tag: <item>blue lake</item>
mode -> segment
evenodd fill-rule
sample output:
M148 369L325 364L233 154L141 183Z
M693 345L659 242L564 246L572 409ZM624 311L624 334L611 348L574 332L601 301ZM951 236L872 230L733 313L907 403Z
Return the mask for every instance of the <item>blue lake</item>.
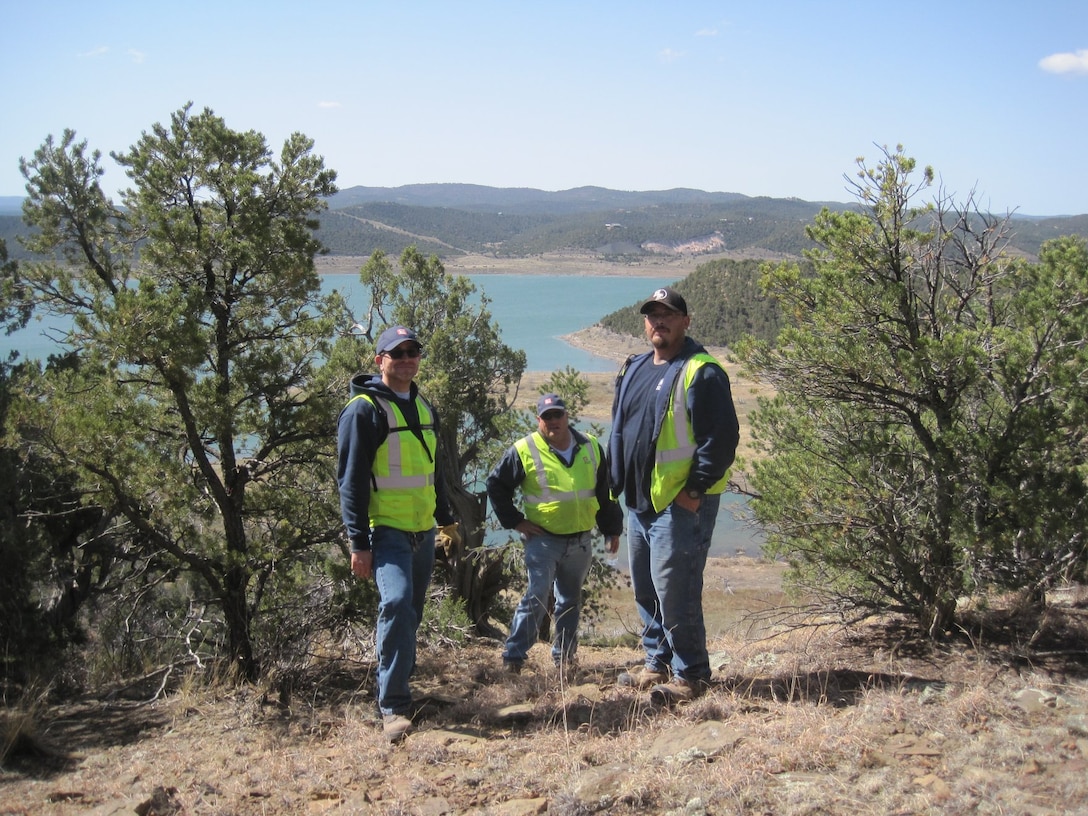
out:
M569 366L583 372L611 372L617 370L617 363L566 344L560 337L593 325L606 314L644 299L658 287L672 283L672 278L601 276L485 274L467 276L491 301L489 307L507 345L526 351L529 371L553 371ZM723 556L741 553L756 556L760 553L763 537L744 522L747 500L734 494L725 494L711 549L711 555ZM10 349L18 350L23 357L41 359L59 350L58 341L69 321L35 320L25 329L10 336L0 336L0 353L5 359ZM322 275L324 291L340 290L360 315L368 300L356 273ZM626 544L621 546L620 565L626 564Z
M526 352L528 371L554 371L569 366L585 373L616 370L616 363L569 345L560 337L596 324L604 315L647 298L655 289L673 282L671 278L603 276L486 274L465 276L490 300L489 309L501 331L503 343ZM366 307L367 298L357 274L323 274L323 285L329 291L336 289L346 296L352 307L361 310Z
M487 274L467 276L490 301L489 308L507 345L525 351L529 371L554 371L569 366L584 372L615 371L616 363L569 345L560 337L593 325L606 314L644 299L658 287L671 283L673 279L646 277ZM13 348L26 358L43 359L59 349L58 342L70 321L34 320L27 328L8 337L0 336L0 353L5 357ZM335 289L343 293L354 311L360 315L368 304L368 297L357 273L322 275L322 288L327 293Z

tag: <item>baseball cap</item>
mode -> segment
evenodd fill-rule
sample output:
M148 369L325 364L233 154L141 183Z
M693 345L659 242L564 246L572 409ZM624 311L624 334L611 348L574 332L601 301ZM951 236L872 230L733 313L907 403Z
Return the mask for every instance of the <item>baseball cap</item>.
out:
M677 292L673 289L669 287L658 288L640 307L640 313L646 314L653 305L659 304L679 313L686 316L688 313L685 299Z
M399 325L388 328L381 333L375 348L376 354L380 355L385 353L406 341L413 341L422 348L422 344L419 340L417 333L412 329Z
M559 410L566 414L566 407L562 398L553 393L543 394L538 400L537 405L537 416L539 417L549 410Z

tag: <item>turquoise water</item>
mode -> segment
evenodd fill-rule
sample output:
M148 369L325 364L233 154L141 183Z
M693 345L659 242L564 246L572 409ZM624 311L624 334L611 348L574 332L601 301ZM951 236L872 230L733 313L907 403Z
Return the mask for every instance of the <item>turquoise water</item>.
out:
M592 326L609 313L647 298L656 288L672 283L672 279L650 277L529 275L489 274L465 276L490 300L489 308L496 323L500 328L502 339L509 347L526 351L528 371L554 371L569 366L584 372L614 371L617 363L571 346L559 338L565 335ZM338 289L358 313L366 308L367 298L356 273L323 275L323 286L328 291Z
M564 335L592 326L606 314L644 299L658 287L671 283L672 278L600 276L595 277L493 274L467 276L477 288L491 300L489 307L505 344L526 352L528 371L554 371L569 366L584 372L615 371L616 363L569 345L560 339ZM14 348L25 358L42 359L59 350L59 340L70 321L34 321L25 329L10 336L0 336L0 354L5 356ZM354 312L361 316L369 301L357 273L322 275L322 288L327 293L335 289L344 294Z
M610 372L616 370L618 364L569 345L560 339L564 335L592 326L603 316L617 309L645 299L657 287L671 283L671 279L655 278L587 277L541 275L526 276L503 274L467 276L491 301L490 308L506 345L526 351L528 371L554 371L569 365L582 372ZM748 507L745 498L727 493L723 498L711 550L711 555L722 556L740 553L756 556L761 551L762 535L748 527L742 519ZM18 350L23 357L42 359L57 351L66 321L33 321L26 329L9 336L0 336L0 355L6 356L11 349ZM367 299L356 273L323 275L324 291L340 290L358 315L366 308ZM621 567L626 561L626 544L621 546Z

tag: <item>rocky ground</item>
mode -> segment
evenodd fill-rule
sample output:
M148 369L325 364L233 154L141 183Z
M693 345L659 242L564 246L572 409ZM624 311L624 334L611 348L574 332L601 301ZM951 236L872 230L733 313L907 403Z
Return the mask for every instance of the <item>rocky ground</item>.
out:
M779 565L739 558L715 561L709 570L707 602L715 676L710 693L676 709L655 708L644 694L616 686L617 674L640 662L628 589L617 589L607 614L585 635L577 672L553 670L545 646L535 646L526 672L516 677L502 672L499 643L477 640L436 643L424 649L414 686L419 703L415 732L393 747L383 739L374 706L372 654L367 643L354 643L314 664L289 688L189 684L92 692L79 700L26 712L23 734L0 774L0 815L229 814L240 816L303 814L690 814L1063 814L1088 812L1088 618L1074 595L1028 654L1017 642L932 645L896 624L845 626L795 610L790 628Z

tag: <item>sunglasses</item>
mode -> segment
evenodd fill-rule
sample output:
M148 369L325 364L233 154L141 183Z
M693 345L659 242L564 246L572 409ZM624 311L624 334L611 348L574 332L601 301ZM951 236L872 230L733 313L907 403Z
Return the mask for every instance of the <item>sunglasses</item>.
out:
M406 349L398 348L382 353L382 355L395 360L400 360L406 358L413 359L422 357L422 349L418 347L411 347Z

